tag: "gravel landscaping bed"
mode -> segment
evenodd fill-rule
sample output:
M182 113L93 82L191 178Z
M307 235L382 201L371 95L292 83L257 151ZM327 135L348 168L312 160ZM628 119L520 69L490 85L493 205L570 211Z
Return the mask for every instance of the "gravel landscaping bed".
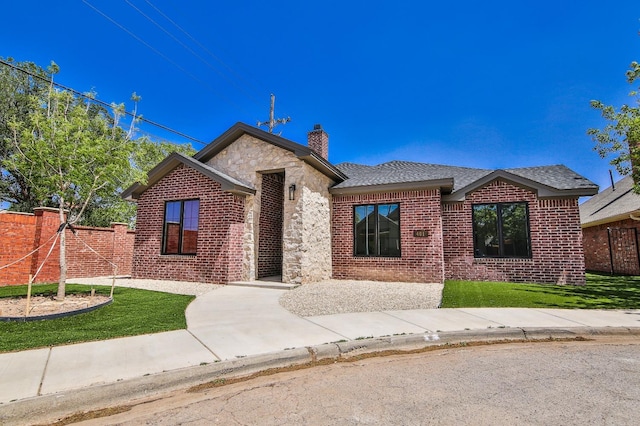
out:
M144 279L136 279L117 277L115 285L121 287L128 287L176 294L193 295L198 296L223 287L222 285L176 281ZM78 278L66 280L69 283L112 286L112 277L98 277L96 278Z
M418 309L433 309L438 308L442 296L443 284L437 284L363 281L337 280L328 280L324 282L305 284L284 293L280 298L280 305L291 312L301 316L311 316L344 313Z

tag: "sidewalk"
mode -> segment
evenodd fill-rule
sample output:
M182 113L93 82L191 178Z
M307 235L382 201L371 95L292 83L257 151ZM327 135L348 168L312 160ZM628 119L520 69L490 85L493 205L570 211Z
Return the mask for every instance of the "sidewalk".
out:
M507 308L503 309L482 308L393 311L300 317L279 306L278 299L284 290L228 286L198 296L186 310L188 329L162 333L11 353L0 354L0 421L4 409L9 408L16 401L54 393L61 401L66 393L74 390L125 381L171 371L193 374L193 367L215 364L220 371L227 365L249 364L254 358L264 365L265 358L279 358L312 352L308 348L323 345L329 350L337 345L324 345L337 342L360 342L364 338L385 336L418 335L423 341L436 341L449 332L465 331L467 341L486 336L488 332L510 336L525 336L529 331L551 330L568 333L575 329L607 332L603 328L640 330L640 310L618 311ZM293 348L303 348L297 352Z

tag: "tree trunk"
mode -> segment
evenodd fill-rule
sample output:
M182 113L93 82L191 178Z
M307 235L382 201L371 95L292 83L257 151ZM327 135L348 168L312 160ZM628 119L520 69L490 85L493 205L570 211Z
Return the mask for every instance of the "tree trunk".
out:
M59 263L60 271L59 282L56 299L59 300L64 300L66 292L65 286L66 286L67 265L66 262L66 233L64 229L63 229L59 237ZM60 224L66 223L66 219L64 209L64 200L61 198L59 210Z

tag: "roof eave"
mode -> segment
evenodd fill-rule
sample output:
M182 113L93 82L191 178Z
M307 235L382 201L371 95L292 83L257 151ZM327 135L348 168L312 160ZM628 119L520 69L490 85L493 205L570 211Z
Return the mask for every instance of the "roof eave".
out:
M358 186L354 187L338 188L330 188L329 192L334 195L351 195L377 193L432 189L439 189L443 192L450 191L453 187L453 178L447 178L445 179L441 179L425 181L406 182L383 184Z
M250 195L254 195L256 194L256 190L235 184L221 184L222 188L223 191L231 193L237 195L243 195L241 196Z
M179 165L183 164L199 172L220 184L223 191L233 193L239 195L253 195L257 191L250 187L236 183L213 171L207 166L191 157L188 157L180 153L174 152L168 156L148 173L148 179L147 184L143 185L138 182L125 190L121 195L122 198L131 201L138 199L143 192L160 180Z
M329 163L326 159L311 150L308 152L302 152L296 151L295 154L298 158L306 162L315 168L322 173L330 178L336 182L341 182L347 179L347 176Z
M587 228L605 224L623 220L630 219L630 215L635 215L640 214L640 209L631 212L623 213L605 218L589 222L581 223L581 228Z
M489 174L450 194L443 196L443 201L450 202L460 202L465 200L467 194L487 184L496 179L501 178L517 185L526 187L535 190L540 199L562 198L588 196L594 195L598 193L598 186L569 189L558 189L514 174L503 170L497 170Z
M244 134L248 134L257 138L259 138L293 152L298 148L303 146L278 136L264 131L241 122L238 122L231 127L194 155L193 158L202 162L206 162Z
M134 201L138 199L140 194L146 190L147 186L140 183L141 182L136 182L128 188L124 190L121 194L121 198L127 201Z

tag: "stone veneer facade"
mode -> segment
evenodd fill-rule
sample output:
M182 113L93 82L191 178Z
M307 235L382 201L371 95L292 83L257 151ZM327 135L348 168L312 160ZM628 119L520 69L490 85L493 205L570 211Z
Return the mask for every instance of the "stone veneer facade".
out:
M329 187L333 184L332 180L298 158L291 152L246 134L244 134L208 161L208 165L230 176L253 186L256 190L256 195L245 196L244 213L243 261L242 280L253 280L257 278L257 257L260 228L259 223L262 188L261 174L274 173L284 173L284 188L285 196L283 213L282 282L299 284L323 280L331 277L331 251ZM295 199L289 200L288 189L291 184L296 184Z

